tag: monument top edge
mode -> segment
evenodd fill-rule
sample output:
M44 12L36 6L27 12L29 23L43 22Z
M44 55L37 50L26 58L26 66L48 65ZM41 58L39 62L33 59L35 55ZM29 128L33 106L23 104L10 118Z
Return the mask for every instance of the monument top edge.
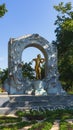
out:
M34 34L28 34L15 38L10 38L9 42L10 41L14 42L18 40L19 40L30 37L32 36L37 37L40 35L36 33Z
M21 41L27 39L36 40L40 39L42 41L47 42L45 43L50 44L49 41L42 36L37 33L32 33L34 34L28 34L15 38L10 38L8 43L11 44L12 44L17 41Z

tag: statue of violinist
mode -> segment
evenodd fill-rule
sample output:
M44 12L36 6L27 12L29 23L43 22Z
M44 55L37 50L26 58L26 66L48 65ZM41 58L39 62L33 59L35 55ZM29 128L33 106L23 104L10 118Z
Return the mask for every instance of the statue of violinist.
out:
M38 57L32 60L35 61L35 69L36 75L36 79L41 79L41 68L40 64L46 61L45 60L43 57L42 59L40 54L39 54L36 56Z

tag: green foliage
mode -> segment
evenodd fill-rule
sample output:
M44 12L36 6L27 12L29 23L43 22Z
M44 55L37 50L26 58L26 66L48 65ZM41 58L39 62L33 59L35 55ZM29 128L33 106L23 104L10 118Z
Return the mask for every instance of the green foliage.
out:
M0 122L1 126L0 124L0 130L17 130L23 127L27 126L31 124L31 122L26 121L22 121L22 118L18 117L11 117L1 116L0 118ZM5 124L6 124L6 125L5 126Z
M36 123L36 124L32 126L33 127L28 130L37 130L35 129L40 130L38 129L43 130L47 130L51 129L53 122L58 119L59 120L61 120L60 126L60 130L65 130L63 129L67 130L66 129L68 130L68 128L73 128L73 126L68 124L68 123L64 121L67 119L73 119L73 110L55 110L53 111L45 110L46 115L45 118L46 118L44 122L40 123ZM36 115L38 112L36 111L35 111ZM40 114L41 112L42 111L39 111ZM44 112L41 113L45 114L44 113Z
M53 124L50 122L44 122L44 128L40 130L50 130L51 129Z
M34 119L34 115L36 118L35 118L37 121L37 116L40 117L40 120L42 115L43 119L47 118L46 119L46 121L51 121L51 122L55 120L55 119L64 120L69 119L73 119L73 110L53 110L55 111L43 110L45 111L39 110L40 111L35 110L25 111L20 110L16 112L16 115L20 117L27 117L32 116Z
M0 124L5 123L10 123L19 122L23 119L14 117L9 117L1 116L0 119Z
M26 126L32 125L32 128L28 129L31 130L50 130L52 126L54 121L57 119L61 120L60 121L60 130L64 130L68 129L67 130L71 128L73 129L73 125L70 124L65 121L67 119L73 119L73 110L56 110L52 111L46 110L42 111L42 110L37 111L36 109L36 111L34 110L26 111L28 110L24 111L26 110L18 110L16 113L16 115L19 117L11 117L1 116L0 119L0 125L1 123L0 128L2 130L17 130L22 128ZM34 115L37 116L41 115L45 115L45 120L43 120L43 121L39 123L36 121L37 122L29 120L25 121L24 120L23 122L21 117L27 117L27 115L29 116L30 114L33 118Z
M2 85L7 78L8 76L8 68L5 69L1 70L0 71L0 83L2 83Z
M19 110L17 111L16 111L15 115L21 117L26 116L26 112L24 111Z
M66 13L69 14L71 9L72 9L71 2L66 3L64 7L64 5L62 1L61 4L60 2L58 6L54 6L54 7L57 11L62 13L62 14Z
M60 130L73 130L73 125L68 123L69 122L63 121L61 121L60 124Z
M52 123L48 122L41 122L43 123L38 123L32 126L33 127L28 130L40 130L38 129L43 130L50 130L52 126Z
M63 121L65 122L61 122L60 125L60 130L68 130L67 123L68 122Z
M73 110L67 110L63 109L65 110L60 110L48 111L49 110L46 111L47 119L46 117L47 121L54 122L54 120L58 119L59 120L63 121L67 119L73 119Z
M73 91L68 91L68 94L73 94Z
M31 65L32 65L30 61L29 63L27 63L23 64L22 69L23 78L24 77L28 77L30 79L34 79L35 78L34 75L34 70Z
M41 67L41 78L42 80L45 76L45 65L44 63Z
M35 71L32 67L32 63L30 61L29 63L25 63L25 65L23 62L22 71L23 77L28 77L30 79L35 79ZM41 78L42 80L45 76L45 65L44 63L41 67Z
M39 120L43 120L46 116L45 112L41 111L37 111L33 110L32 112L32 110L25 112L27 111L22 111L20 110L16 112L16 115L20 117L25 117L29 120L34 121Z
M4 15L7 11L5 4L1 4L3 5L0 5L0 17L4 16Z
M9 124L0 126L0 130L17 130L22 128L31 124L30 122L23 121L22 123L21 121L19 122L17 124L17 122L14 124Z
M66 90L72 90L73 88L73 78L72 80L73 74L73 13L71 3L69 2L64 5L64 4L62 1L58 6L54 6L54 8L60 13L57 16L57 20L55 21L55 25L57 26L55 31L56 35L56 41L53 42L56 44L57 44L58 50L58 66L60 74L60 79Z
M68 31L73 31L73 19L67 19L63 22L62 27L63 29L67 31L70 30Z
M40 123L36 123L36 124L32 126L33 127L28 130L35 130L39 128L40 127L42 127L42 124Z

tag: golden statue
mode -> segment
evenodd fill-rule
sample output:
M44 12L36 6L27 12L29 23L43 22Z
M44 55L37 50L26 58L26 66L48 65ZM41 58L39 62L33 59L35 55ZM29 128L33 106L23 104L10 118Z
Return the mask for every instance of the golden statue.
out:
M41 79L41 68L40 63L42 63L46 60L43 58L42 59L40 54L39 54L36 56L38 57L32 60L35 61L35 69L36 75L36 79Z

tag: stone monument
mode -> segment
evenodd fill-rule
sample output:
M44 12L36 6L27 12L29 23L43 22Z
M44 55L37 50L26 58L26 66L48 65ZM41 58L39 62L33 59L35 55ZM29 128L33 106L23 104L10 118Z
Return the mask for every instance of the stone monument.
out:
M30 94L38 95L42 95L57 94L65 94L65 91L63 90L59 80L59 76L57 64L57 49L55 45L51 44L45 39L37 34L29 34L31 35L27 35L17 38L12 38L9 40L8 47L8 79L5 81L4 86L5 90L10 94L28 94L30 91ZM39 80L37 75L37 79L33 81L28 79L29 78L24 78L22 74L22 53L24 50L25 49L29 47L33 47L37 48L43 53L45 60L45 76L43 80L42 81L39 77Z

